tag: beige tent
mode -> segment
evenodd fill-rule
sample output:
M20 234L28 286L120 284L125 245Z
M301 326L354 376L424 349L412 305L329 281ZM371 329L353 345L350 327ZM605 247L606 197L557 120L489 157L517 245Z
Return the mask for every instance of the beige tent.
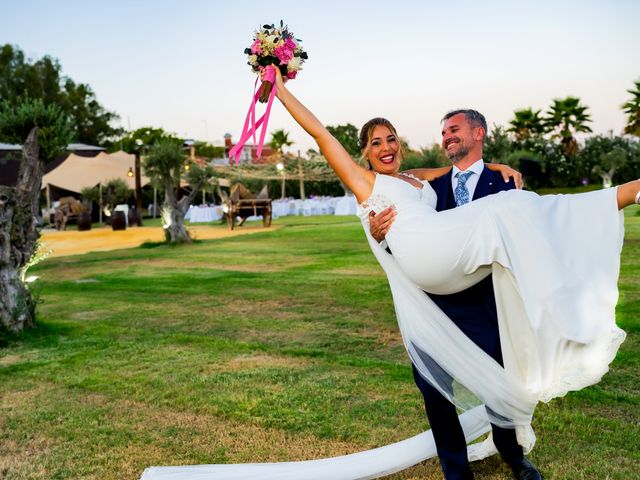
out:
M85 187L93 187L99 184L105 185L109 180L116 178L124 180L131 190L135 189L135 178L127 176L129 171L135 172L135 156L121 151L110 154L102 152L95 157L82 157L72 153L56 168L43 176L42 188L53 186L78 193ZM141 179L141 185L145 186L151 181L142 174Z

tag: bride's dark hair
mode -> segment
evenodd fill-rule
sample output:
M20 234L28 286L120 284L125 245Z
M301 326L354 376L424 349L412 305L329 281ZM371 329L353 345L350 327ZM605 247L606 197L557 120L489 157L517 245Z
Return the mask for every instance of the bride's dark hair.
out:
M376 126L386 126L396 138L399 146L398 154L400 162L404 157L404 151L402 143L397 133L395 128L389 120L381 117L376 117L366 122L361 128L359 136L359 146L361 153L361 159L365 164L368 169L372 169L367 157L373 132Z

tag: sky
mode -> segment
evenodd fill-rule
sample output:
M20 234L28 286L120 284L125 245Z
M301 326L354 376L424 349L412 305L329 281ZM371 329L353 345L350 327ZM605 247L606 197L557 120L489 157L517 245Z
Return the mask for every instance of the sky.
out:
M221 145L225 132L239 138L256 79L246 63L244 49L250 45L254 30L263 24L284 21L301 41L310 57L297 79L287 84L289 89L327 125L351 123L359 127L371 117L383 116L391 120L413 149L439 142L442 116L454 108L474 108L484 113L490 124L507 125L516 109L530 107L546 111L554 98L577 96L589 107L594 133L621 132L626 118L619 107L631 97L627 92L640 77L640 2L635 0L475 1L346 0L304 1L125 0L0 0L0 44L10 43L19 47L33 60L48 54L61 62L63 74L78 82L89 84L103 107L120 115L120 125L126 129L158 126L185 138L193 138ZM281 105L274 106L267 131L284 128L295 143L290 149L304 152L316 144L289 116Z

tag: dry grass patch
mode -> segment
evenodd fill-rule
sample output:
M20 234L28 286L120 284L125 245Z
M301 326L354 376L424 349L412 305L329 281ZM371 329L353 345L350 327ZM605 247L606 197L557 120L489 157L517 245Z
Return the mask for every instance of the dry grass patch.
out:
M313 263L313 259L309 258L297 257L295 260L289 259L284 263L262 263L258 264L254 262L242 263L220 263L213 254L211 256L204 258L199 261L196 260L184 261L180 259L173 259L161 258L148 260L143 263L135 262L130 263L144 265L145 269L149 267L151 268L168 269L209 268L214 270L235 271L246 273L272 273L284 271L292 268L306 266ZM157 272L150 272L146 271L141 272L144 275L152 275Z
M384 272L380 266L376 263L369 263L361 265L355 265L347 268L347 267L336 268L329 271L330 273L339 275L352 276L379 276L384 275Z
M27 359L22 355L21 355L13 354L15 355L9 354L11 355L6 355L2 357L0 357L0 366L8 366L19 363Z
M117 314L127 310L127 308L118 308L114 305L112 309L108 310L82 310L70 313L69 319L76 320L87 321L104 320L112 317Z
M40 384L30 389L24 390L14 390L3 393L1 399L1 409L22 409L27 408L40 396L46 393L48 387L42 384Z
M272 368L302 369L307 367L312 363L307 358L279 356L264 354L256 354L254 355L243 355L237 356L220 365L219 371L226 372L244 371L249 369Z
M20 442L12 440L4 440L0 441L0 478L7 480L23 480L29 478L40 478L45 479L49 478L46 467L43 464L51 448L52 444L51 440L41 435L36 433L25 442L22 438Z

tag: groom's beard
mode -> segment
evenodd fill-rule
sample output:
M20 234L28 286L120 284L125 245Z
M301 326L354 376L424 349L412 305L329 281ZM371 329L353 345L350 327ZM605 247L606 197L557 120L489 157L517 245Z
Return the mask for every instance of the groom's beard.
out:
M446 149L445 152L450 161L455 164L455 163L464 158L469 154L470 149L465 144L461 139L458 144L458 149L454 152L450 152Z

